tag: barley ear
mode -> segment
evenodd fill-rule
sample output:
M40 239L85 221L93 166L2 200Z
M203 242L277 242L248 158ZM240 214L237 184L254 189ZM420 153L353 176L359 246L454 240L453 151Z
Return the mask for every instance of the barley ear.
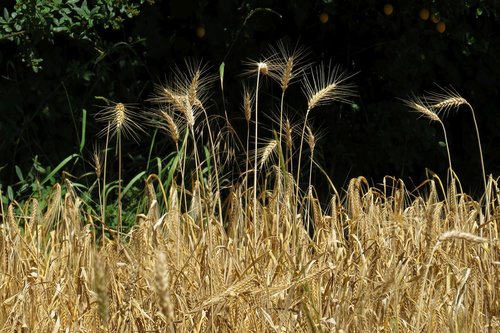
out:
M159 299L159 303L162 313L165 317L168 325L173 329L174 309L174 305L170 293L170 289L169 285L170 281L169 273L167 267L166 255L162 252L158 254L156 265L155 280L155 285L157 294Z

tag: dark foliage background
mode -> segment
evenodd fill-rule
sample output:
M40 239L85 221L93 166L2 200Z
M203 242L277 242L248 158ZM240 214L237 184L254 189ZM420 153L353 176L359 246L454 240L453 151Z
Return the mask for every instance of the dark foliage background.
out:
M212 65L213 72L217 74L220 63L225 62L226 110L231 118L240 118L242 60L258 58L261 53L281 39L294 45L297 41L310 49L312 61L331 60L351 72L359 72L354 78L360 94L352 104L321 109L313 113L313 122L326 133L320 143L321 163L339 188L352 177L363 175L376 184L386 175L401 177L408 183L418 184L424 179L427 167L443 176L448 165L440 128L410 113L399 99L450 84L475 107L483 142L487 172L498 177L500 169L499 141L500 37L499 32L500 4L496 1L455 1L451 0L417 1L341 1L337 0L299 1L186 0L156 1L41 1L2 1L0 28L0 185L20 184L19 173L45 173L66 157L81 150L82 157L90 159L95 134L99 131L93 117L103 102L95 96L146 106L154 84L164 82L174 64L181 64L187 56L200 58ZM453 163L466 191L481 191L480 161L470 112L463 110L449 115L445 122L449 132ZM136 175L139 168L144 169L151 138L145 137L142 144L128 143L125 175ZM445 33L439 33L433 22L419 18L419 11L424 8L437 14L446 25ZM167 139L156 138L154 156L167 155L171 150ZM212 113L223 113L220 89L214 85ZM66 170L74 175L83 174L91 168L83 163L66 165ZM288 101L294 109L301 110L306 101L298 95ZM84 111L88 114L85 146L81 144L81 129ZM393 14L386 15L383 8L388 3L393 4Z

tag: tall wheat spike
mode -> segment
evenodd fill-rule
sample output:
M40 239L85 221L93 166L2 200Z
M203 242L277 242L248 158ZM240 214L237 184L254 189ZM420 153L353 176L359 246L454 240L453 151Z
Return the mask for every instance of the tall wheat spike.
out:
M414 111L418 113L423 117L431 121L439 123L443 131L447 152L449 167L451 173L453 169L452 167L451 156L448 141L446 130L444 124L436 112L434 112L430 106L426 103L425 99L418 97L414 96L409 99L404 101L405 105Z
M256 85L254 99L254 112L255 116L254 129L254 148L253 183L253 212L254 234L254 242L257 242L257 223L259 223L257 217L257 193L258 171L258 133L259 123L258 119L259 115L258 109L259 103L259 89L261 81L261 76L265 76L269 75L269 66L267 62L268 59L264 59L266 60L255 62L257 61L250 61L246 63L247 68L248 66L247 74L256 75Z
M484 188L486 192L487 186L487 180L482 149L481 141L480 137L479 130L474 110L472 106L465 98L461 97L455 89L451 87L447 88L443 87L440 92L430 92L424 97L426 101L430 106L434 110L439 113L448 113L452 109L457 109L462 105L466 105L471 112L477 137L481 163L483 179Z
M326 66L323 62L318 66L310 70L309 75L305 76L303 83L303 91L307 98L308 104L300 137L300 141L296 181L297 185L300 184L301 161L303 144L305 136L305 132L309 115L314 108L321 105L325 105L336 101L346 103L350 103L350 98L354 96L354 85L346 82L353 76L341 71L339 66L332 66L331 62ZM298 198L299 190L299 186L297 186L296 195Z
M283 122L285 93L290 85L295 81L298 76L302 74L305 69L310 65L305 62L308 53L306 49L297 44L291 52L284 42L280 41L277 45L278 46L277 50L272 47L270 48L269 65L270 71L269 76L279 84L282 90L280 102L280 110L278 144L279 151L278 154L282 155L283 148ZM277 215L280 216L281 201L280 203L279 197L276 203ZM282 170L282 159L278 158L278 168ZM281 193L281 182L278 181L278 193ZM279 222L277 225L276 234L279 235Z
M122 214L122 184L123 180L122 173L123 166L122 153L122 135L125 137L130 136L137 141L137 132L144 132L144 130L140 124L142 117L130 106L126 106L122 103L112 103L112 105L103 109L96 115L96 119L101 122L107 123L107 127L101 130L100 135L102 136L106 135L106 146L108 143L110 133L116 136L117 140L118 168L118 222L117 237L120 239L122 231ZM103 193L104 191L105 181L103 187ZM103 219L102 224L106 223Z

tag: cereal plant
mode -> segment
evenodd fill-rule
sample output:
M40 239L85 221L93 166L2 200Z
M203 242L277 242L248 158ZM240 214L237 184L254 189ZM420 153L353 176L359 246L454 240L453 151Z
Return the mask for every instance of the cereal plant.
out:
M314 158L317 135L310 120L316 107L328 105L335 113L336 103L347 103L356 94L353 75L328 62L313 66L308 64L303 48L287 49L282 43L261 61L251 62L249 83L243 93L242 107L248 132L236 134L227 118L218 116L208 107L214 78L207 66L193 60L174 70L169 80L155 89L144 111L116 102L100 114L106 155L115 133L119 165L116 202L118 224L105 214L106 198L112 189L105 178L110 168L97 149L94 155L95 203L84 198L85 191L68 178L54 185L43 207L36 198L20 203L14 201L1 207L0 242L0 332L419 332L494 332L500 330L500 247L498 221L500 217L500 187L494 178L485 179L485 197L479 201L463 192L453 171L445 183L435 174L417 188L409 190L402 180L387 176L375 187L362 176L351 180L342 196ZM122 196L130 187L122 188L121 134L137 135L147 124L172 140L174 150L165 166L159 157L157 173L143 175L143 207L122 206ZM440 95L412 98L406 105L441 125L446 136L445 126L438 113L459 105ZM287 89L290 84L302 85L306 109L297 118L286 113ZM263 75L281 88L275 111L262 108ZM330 197L319 197L312 182L312 173L319 173L330 186ZM122 211L140 209L131 228L123 228ZM258 119L271 111L274 127L268 129ZM303 167L302 158L309 158L309 167Z

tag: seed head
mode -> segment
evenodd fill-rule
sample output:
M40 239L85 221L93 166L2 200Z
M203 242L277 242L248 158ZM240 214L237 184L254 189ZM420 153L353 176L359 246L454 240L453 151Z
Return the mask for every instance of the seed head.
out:
M105 128L100 131L99 136L105 136L108 132L112 135L119 133L124 135L125 137L130 136L135 140L137 140L137 132L144 132L141 125L139 125L143 120L139 113L130 106L127 106L122 103L112 103L112 105L104 108L96 114L96 121L109 124Z

